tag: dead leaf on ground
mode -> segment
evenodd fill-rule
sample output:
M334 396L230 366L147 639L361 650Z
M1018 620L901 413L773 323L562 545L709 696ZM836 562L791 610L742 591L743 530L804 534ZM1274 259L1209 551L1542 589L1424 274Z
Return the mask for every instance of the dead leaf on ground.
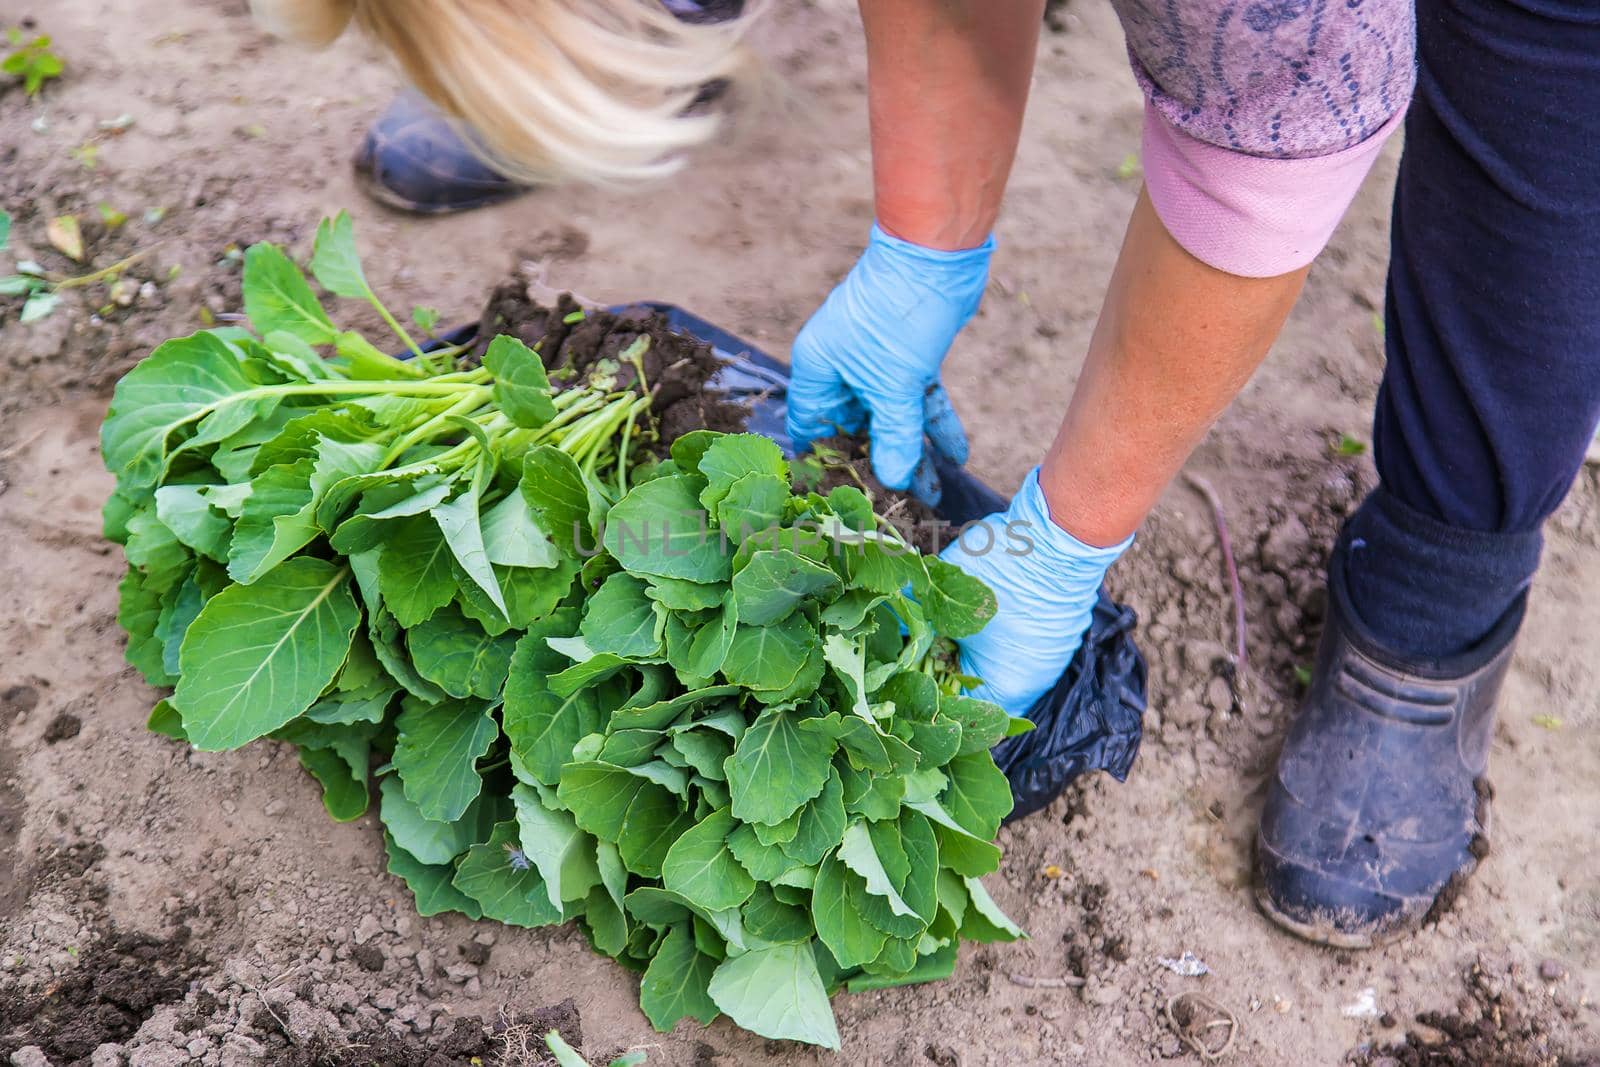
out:
M47 237L51 245L74 262L82 262L84 257L84 247L78 219L72 214L51 218L47 224Z

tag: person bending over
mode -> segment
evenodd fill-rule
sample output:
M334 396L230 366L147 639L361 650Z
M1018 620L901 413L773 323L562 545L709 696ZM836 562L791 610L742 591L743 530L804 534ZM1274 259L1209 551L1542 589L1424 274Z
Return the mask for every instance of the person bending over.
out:
M1472 873L1487 829L1486 763L1496 704L1541 552L1541 526L1569 489L1600 418L1600 108L1600 12L1584 0L1114 0L1145 100L1142 187L1060 432L999 520L1032 523L1033 553L945 554L995 589L1000 611L982 632L962 643L963 669L985 680L980 694L1026 715L1079 647L1098 588L1165 486L1274 341L1307 275L1385 140L1404 124L1406 138L1395 195L1385 317L1386 362L1373 423L1379 485L1344 524L1328 565L1329 611L1312 681L1271 778L1256 847L1257 901L1273 921L1311 940L1354 948L1389 940L1419 926L1449 884ZM941 361L984 293L998 214L1028 94L1044 0L863 0L877 218L860 259L795 338L787 426L798 447L841 430L870 432L874 472L886 485L935 492L927 448L963 462L967 443L938 381ZM714 119L690 108L705 82L728 75L747 15L717 23L740 6L627 0L256 0L280 25L326 41L353 17L396 52L419 90L474 132L500 172L528 181L562 173L606 180L658 172L678 149L709 135Z

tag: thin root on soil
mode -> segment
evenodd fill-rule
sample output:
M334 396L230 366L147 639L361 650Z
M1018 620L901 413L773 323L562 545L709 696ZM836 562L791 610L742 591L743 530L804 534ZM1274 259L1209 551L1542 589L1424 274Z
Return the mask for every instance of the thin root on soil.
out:
M1230 680L1235 706L1243 712L1248 673L1246 605L1225 512L1220 496L1210 482L1200 475L1186 472L1184 476L1187 483L1204 497L1212 511L1222 558L1229 584L1233 608L1235 636L1235 649L1233 657L1233 676Z
M1175 1035L1204 1061L1214 1062L1222 1058L1234 1045L1239 1031L1238 1019L1230 1010L1204 994L1190 991L1176 994L1166 1001L1164 1014ZM1225 1030L1219 1042L1210 1036L1215 1030Z

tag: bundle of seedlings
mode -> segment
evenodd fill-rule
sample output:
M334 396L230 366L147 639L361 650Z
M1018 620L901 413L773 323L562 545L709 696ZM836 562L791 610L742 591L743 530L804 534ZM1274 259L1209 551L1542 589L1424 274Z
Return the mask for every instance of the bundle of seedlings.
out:
M369 301L415 356L402 361L333 324L297 267L276 247L258 244L245 255L244 304L254 331L215 328L163 344L120 381L102 432L103 455L118 484L105 510L107 534L127 550L120 611L129 659L153 685L173 689L151 712L151 728L204 750L232 749L263 737L294 744L335 820L361 817L376 791L392 871L409 885L424 916L449 911L526 927L577 921L596 949L641 974L640 1005L657 1028L724 1015L757 1034L839 1047L829 995L949 976L961 941L1021 937L979 882L1001 859L993 840L1013 798L988 749L1029 724L965 694L951 639L977 631L996 610L991 591L959 570L911 548L853 483L820 491L816 460L791 465L768 438L702 429L663 433L664 382L685 402L700 396L711 362L704 348L677 338L678 352L651 332L568 361L501 334L480 348L421 349L370 291L343 214L319 228L310 270L327 291Z

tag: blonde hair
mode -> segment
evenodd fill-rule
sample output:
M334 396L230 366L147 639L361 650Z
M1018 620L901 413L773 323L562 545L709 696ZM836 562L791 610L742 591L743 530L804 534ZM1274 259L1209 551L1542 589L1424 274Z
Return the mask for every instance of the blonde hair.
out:
M393 53L411 82L447 114L470 128L468 140L505 174L528 182L573 178L604 183L670 173L682 161L673 154L706 140L718 125L714 114L685 114L705 81L734 76L743 60L737 43L751 16L717 24L682 23L657 0L251 0L256 15L274 32L318 46L333 42L353 21Z

